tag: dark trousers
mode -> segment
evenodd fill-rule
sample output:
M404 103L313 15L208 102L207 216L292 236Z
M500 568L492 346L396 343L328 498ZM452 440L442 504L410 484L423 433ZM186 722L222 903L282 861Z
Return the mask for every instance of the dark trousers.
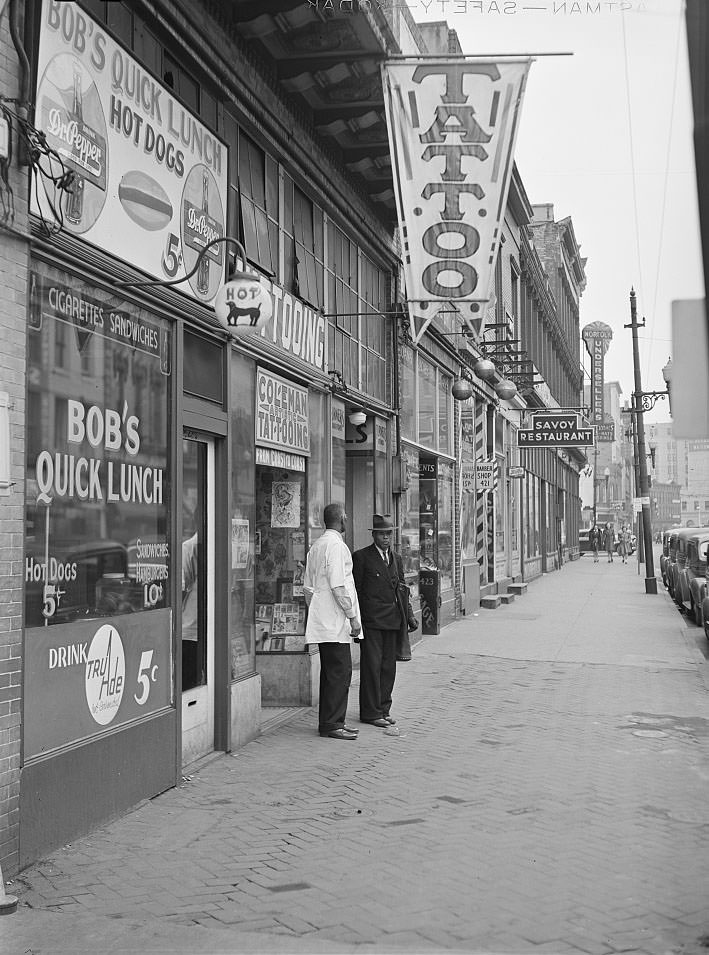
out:
M360 681L359 696L360 720L364 721L377 719L389 714L392 702L392 694L396 673L396 653L399 630L379 630L367 627L360 648Z
M344 726L352 673L352 657L349 643L319 643L320 657L319 732L326 733Z

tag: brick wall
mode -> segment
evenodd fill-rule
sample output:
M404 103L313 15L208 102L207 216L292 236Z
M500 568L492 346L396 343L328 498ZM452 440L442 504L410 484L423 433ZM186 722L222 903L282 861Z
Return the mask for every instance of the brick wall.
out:
M12 131L14 152L8 181L14 195L15 214L13 222L3 216L3 208L0 203L0 287L2 291L2 306L0 310L0 393L6 396L9 419L9 447L0 448L0 454L10 453L10 486L0 486L0 862L5 880L17 872L18 864L22 651L22 568L24 521L24 467L26 306L28 258L26 169L19 167L16 128ZM17 97L19 90L18 56L9 36L7 8L0 22L0 90L5 98Z

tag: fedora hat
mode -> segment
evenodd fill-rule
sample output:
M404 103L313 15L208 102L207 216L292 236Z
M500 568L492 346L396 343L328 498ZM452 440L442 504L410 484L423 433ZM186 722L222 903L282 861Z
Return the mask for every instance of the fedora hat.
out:
M394 530L394 525L391 519L390 515L382 515L376 514L373 516L372 523L370 530L375 531Z

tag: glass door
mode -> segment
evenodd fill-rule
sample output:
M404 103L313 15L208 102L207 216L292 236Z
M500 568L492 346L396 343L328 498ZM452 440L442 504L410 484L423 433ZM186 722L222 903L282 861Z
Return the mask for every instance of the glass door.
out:
M185 765L213 750L214 746L214 440L191 433L183 438L183 471L182 594L181 658L182 662L182 761Z

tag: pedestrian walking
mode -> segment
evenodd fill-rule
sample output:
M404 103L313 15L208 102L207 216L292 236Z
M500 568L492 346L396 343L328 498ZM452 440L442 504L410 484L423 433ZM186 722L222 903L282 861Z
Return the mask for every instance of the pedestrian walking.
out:
M352 572L352 555L343 538L347 518L344 505L332 503L325 506L323 514L326 530L310 549L307 556L304 577L304 593L308 610L305 643L318 643L320 655L319 736L343 740L356 740L359 731L344 725L352 674L351 644L353 637L361 636L360 610Z
M395 724L396 720L390 716L393 689L396 675L397 646L402 630L407 629L408 594L405 590L402 558L391 547L394 526L389 515L374 514L371 528L373 543L353 553L353 573L360 605L365 638L361 647L359 703L361 722L383 727Z
M627 563L627 558L630 552L630 533L626 525L622 525L619 535L618 552L622 559L622 563Z
M615 543L615 534L614 527L611 523L607 523L604 534L604 542L608 555L608 562L613 562L613 554Z
M602 539L601 529L595 524L594 524L589 534L589 543L594 555L594 562L599 562L599 548L601 547Z

